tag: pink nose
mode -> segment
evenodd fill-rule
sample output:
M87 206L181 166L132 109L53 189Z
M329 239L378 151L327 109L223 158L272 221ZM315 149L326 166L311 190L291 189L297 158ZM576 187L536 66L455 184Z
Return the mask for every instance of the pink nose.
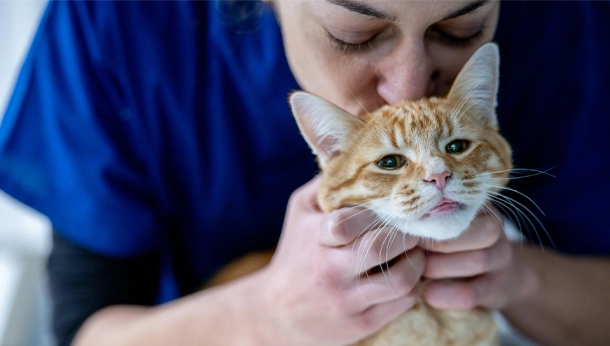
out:
M431 174L423 180L427 181L425 182L435 183L439 190L443 191L447 183L447 182L451 176L451 173L447 171L444 171L440 173Z

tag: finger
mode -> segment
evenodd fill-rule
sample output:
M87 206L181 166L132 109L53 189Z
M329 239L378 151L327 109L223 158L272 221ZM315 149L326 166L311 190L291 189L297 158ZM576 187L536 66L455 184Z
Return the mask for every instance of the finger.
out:
M331 246L342 246L351 243L358 238L361 234L378 226L380 226L380 222L375 214L367 209L354 207L333 211L330 215L324 229L320 232L319 241L322 245Z
M449 253L481 249L489 247L496 242L504 234L503 230L503 226L494 216L488 215L481 215L476 217L466 231L458 237L454 239L442 242L426 240L420 241L420 246L425 249L435 252L444 253Z
M417 302L417 298L413 296L404 296L393 300L375 305L356 316L355 321L358 329L367 331L369 333L373 333L397 318L407 310L414 306Z
M509 296L504 288L506 280L504 271L498 271L467 280L461 281L446 280L438 281L431 281L426 287L423 294L424 300L433 307L439 309L448 309L467 310L476 307L484 307L492 309L498 309L504 306Z
M426 302L431 306L437 309L444 309L467 310L474 308L479 304L480 297L476 286L471 283L476 279L469 279L471 280L459 281L450 280L430 281L424 290L423 297Z
M336 263L343 270L351 275L359 275L373 268L386 263L414 248L418 244L418 239L401 232L395 228L387 228L376 229L366 232L359 237L352 243L341 247L342 251L337 253Z
M468 251L449 254L435 253L429 253L427 256L426 267L424 273L424 277L432 279L470 277L497 270L505 267L512 259L512 249L509 243L505 239L498 242L491 247L481 250Z
M406 295L413 294L423 272L425 263L425 257L421 249L416 249L399 257L391 266L385 267L376 272L365 274L350 281L349 287L343 287L347 293L345 299L353 301L353 307L354 311L363 311L373 305L382 303L393 300Z

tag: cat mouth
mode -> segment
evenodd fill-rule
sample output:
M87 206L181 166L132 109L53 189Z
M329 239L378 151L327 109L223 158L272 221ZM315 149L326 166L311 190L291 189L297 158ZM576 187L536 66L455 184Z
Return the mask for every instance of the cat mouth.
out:
M430 218L450 213L461 209L461 205L454 201L448 199L444 197L440 202L423 215L422 219Z

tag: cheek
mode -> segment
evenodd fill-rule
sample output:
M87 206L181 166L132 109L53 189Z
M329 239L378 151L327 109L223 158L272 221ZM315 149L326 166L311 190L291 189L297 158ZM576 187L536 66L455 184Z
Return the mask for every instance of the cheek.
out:
M434 65L437 67L433 73L435 75L437 83L437 95L446 95L448 92L455 78L471 56L479 47L479 45L464 49L460 49L450 48L445 45L437 43L430 43L430 55Z
M356 54L345 54L330 45L321 26L313 20L305 1L279 1L277 5L282 31L286 55L292 72L301 88L318 95L339 106L349 112L356 115L364 115L367 111L371 112L384 104L375 92L375 76L373 67L367 60L360 57Z
M297 76L298 83L308 91L321 96L352 114L360 116L375 110L383 104L375 91L376 87L376 79L371 66L367 61L342 54L324 42L308 42L309 50L300 52L298 57L294 61L293 71Z

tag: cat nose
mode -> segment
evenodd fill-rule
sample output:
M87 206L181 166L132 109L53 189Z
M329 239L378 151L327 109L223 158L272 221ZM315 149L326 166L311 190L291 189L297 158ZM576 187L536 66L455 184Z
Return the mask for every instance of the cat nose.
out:
M431 183L435 183L439 190L443 191L446 186L447 182L451 177L451 173L448 171L443 171L443 172L431 174L424 179L424 181Z

